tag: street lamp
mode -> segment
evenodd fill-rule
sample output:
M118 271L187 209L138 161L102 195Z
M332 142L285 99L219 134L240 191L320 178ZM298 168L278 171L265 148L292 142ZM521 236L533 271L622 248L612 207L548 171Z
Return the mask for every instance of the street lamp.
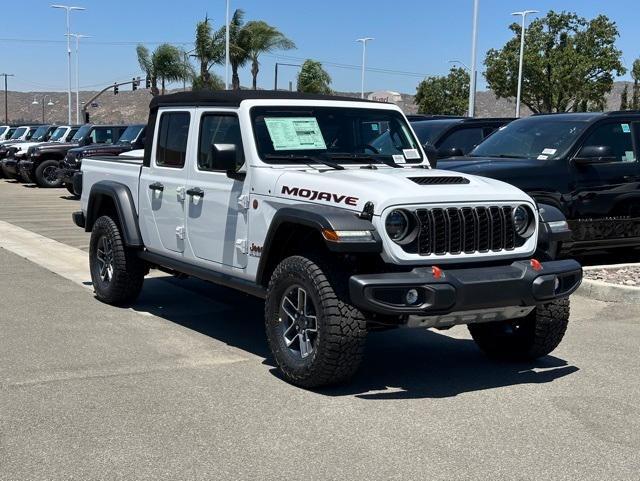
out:
M2 73L1 72L0 77L4 76L4 89L5 111L5 123L8 124L8 97L7 82L7 78L9 77L13 77L16 75L6 73Z
M230 23L229 14L230 4L229 0L226 0L226 11L225 44L225 90L229 90L229 70L230 48Z
M76 124L80 124L80 113L79 90L79 40L82 38L91 38L87 35L71 33L67 35L76 39L76 48L75 52L76 56Z
M472 100L468 111L468 115L472 118L475 114L475 87L472 87L472 84L475 85L477 81L477 70L473 72L473 81L470 82L470 97ZM469 74L471 80L471 70L466 64L459 60L449 60L448 63L453 64L460 64Z
M473 9L472 38L472 44L470 76L469 101L468 102L468 113L469 117L475 117L475 102L476 90L477 68L476 66L477 50L478 22L479 4L479 0L474 0Z
M522 86L523 64L524 49L525 39L525 22L527 14L534 14L539 12L536 10L525 10L518 12L513 12L512 15L522 17L521 30L520 54L519 59L519 66L518 79L517 92L515 113L515 117L518 118L520 117L520 112L521 92Z
M85 7L79 7L55 4L50 6L53 8L64 9L66 12L66 26L67 44L68 66L68 120L69 126L71 123L71 59L70 36L70 12L74 10L85 10Z
M366 50L366 45L368 41L374 40L374 38L368 37L363 37L365 38L360 38L355 41L361 42L363 47L362 54L362 60L361 81L361 98L364 98L365 73Z
M48 106L53 106L54 104L52 100L50 95L44 95L41 102L42 106L42 122L44 125L45 121L45 105ZM34 95L34 101L33 99L32 105L36 105L40 104ZM48 103L45 104L45 100L48 98L49 99Z

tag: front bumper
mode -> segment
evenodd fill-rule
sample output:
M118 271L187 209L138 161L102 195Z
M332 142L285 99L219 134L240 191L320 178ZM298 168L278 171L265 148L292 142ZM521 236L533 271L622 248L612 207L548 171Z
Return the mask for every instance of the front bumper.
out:
M532 261L516 261L509 265L438 270L430 267L416 268L409 272L358 275L350 277L349 288L352 303L362 310L384 315L435 316L452 313L511 307L530 307L568 296L578 288L582 279L582 269L579 263L573 260L559 260L540 263L540 270L534 269ZM408 291L414 289L417 293L417 300L410 305L406 300Z
M19 160L17 164L17 171L27 178L33 178L35 169L35 165L33 161L28 159Z
M68 184L73 184L73 180L74 174L80 171L80 164L73 163L65 161L61 161L58 171L58 177L63 183Z
M18 174L18 159L17 159L13 157L9 157L2 160L4 171L10 175L17 176Z

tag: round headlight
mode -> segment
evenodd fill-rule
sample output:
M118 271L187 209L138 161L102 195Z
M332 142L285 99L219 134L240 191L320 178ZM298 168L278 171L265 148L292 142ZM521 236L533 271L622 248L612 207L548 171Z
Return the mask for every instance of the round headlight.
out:
M514 209L513 213L513 217L514 227L517 234L522 237L529 237L532 233L529 228L532 220L532 215L531 217L530 211L525 205L520 205Z
M407 214L401 210L394 210L386 217L385 228L388 235L394 241L400 241L407 236L409 228L409 220Z

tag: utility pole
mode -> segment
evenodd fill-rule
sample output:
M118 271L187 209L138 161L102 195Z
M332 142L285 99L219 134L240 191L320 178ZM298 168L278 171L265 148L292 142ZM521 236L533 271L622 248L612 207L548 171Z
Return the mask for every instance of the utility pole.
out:
M71 72L71 56L70 37L71 39L70 30L70 12L74 10L85 10L85 7L79 7L55 4L50 6L53 8L64 9L66 12L66 32L67 40L68 74L68 124L71 125L71 113L72 109L71 90L72 75Z
M355 40L358 42L361 42L363 47L362 54L361 77L361 98L364 98L365 78L365 72L366 50L366 45L368 41L374 40L374 38L369 37L366 37Z
M229 71L230 49L230 21L229 16L230 4L229 6L230 0L226 0L226 17L225 40L225 90L229 90Z
M80 38L91 38L87 35L70 33L69 36L74 37L76 41L76 47L75 51L76 57L76 124L80 124L80 113L79 90L79 42Z
M14 74L1 73L0 76L4 76L4 87L5 107L5 122L8 126L8 96L7 91L8 93L7 84L7 78L12 76L13 78Z
M526 16L529 14L534 14L539 12L536 10L525 10L520 12L513 12L512 15L522 17L521 30L521 40L520 45L519 66L517 92L515 113L515 117L518 118L520 117L521 89L522 89L523 62L525 39L525 26Z
M477 77L476 72L477 43L478 27L479 0L474 0L473 9L472 45L471 59L470 80L468 111L469 117L475 117L475 106L476 84Z

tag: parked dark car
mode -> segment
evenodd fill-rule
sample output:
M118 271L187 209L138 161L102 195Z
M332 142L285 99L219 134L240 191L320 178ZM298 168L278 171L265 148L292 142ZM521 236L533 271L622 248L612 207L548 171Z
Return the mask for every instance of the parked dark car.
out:
M98 155L118 155L122 153L137 149L143 149L145 140L146 130L146 124L134 124L127 127L122 134L116 143L110 144L93 144L88 146L72 148L67 153L65 157L59 164L58 176L69 192L75 195L73 188L73 175L80 170L82 159Z
M53 125L42 125L29 127L33 132L26 134L24 140L19 140L14 142L6 143L0 147L0 160L2 172L5 177L19 180L20 176L17 167L17 161L12 155L18 150L18 146L28 144L30 145L39 142L47 142L58 126Z
M637 161L640 154L640 112L621 112L549 114L533 116L515 121L496 132L477 147L468 156L447 159L438 163L439 168L447 169L489 177L510 183L525 191L537 201L559 209L565 216L572 231L571 240L562 244L561 255L577 254L597 250L607 250L620 247L640 247L640 166Z
M30 148L25 159L17 163L22 177L33 179L39 187L59 187L63 184L57 174L59 162L63 159L71 148L96 144L111 144L116 143L126 127L122 125L96 125L88 124L80 127L69 143L54 142L41 144Z

